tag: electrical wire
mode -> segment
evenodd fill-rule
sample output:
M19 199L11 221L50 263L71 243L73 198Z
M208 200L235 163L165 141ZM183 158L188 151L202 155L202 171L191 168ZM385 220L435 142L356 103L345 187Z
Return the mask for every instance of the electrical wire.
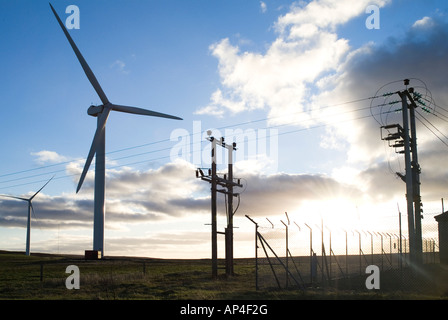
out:
M67 164L85 159L80 158L74 160L61 162L54 164L42 166L31 169L23 170L15 172L0 175L0 178L8 176L20 174L49 168ZM276 117L264 118L256 120L248 121L221 127L216 129L223 129L243 125L251 124L259 122L292 115L294 114L305 113L305 111L302 111L294 113L288 115L284 115ZM135 149L143 147L157 144L165 142L171 142L171 139L165 139L145 144L124 148L108 152L105 154L112 154ZM143 155L171 149L171 147L154 150L147 152L116 158L110 160L120 160L141 155ZM370 98L360 99L344 103L338 103L340 104L324 107L323 106L320 110L327 108L356 102L365 100ZM295 124L295 122L291 122L280 125L274 127L286 126ZM355 110L347 111L345 112L354 112L365 109L363 108ZM273 126L265 128L274 128ZM54 171L59 173L60 171ZM182 138L186 138L186 136Z
M448 110L437 105L430 90L425 82L418 78L408 78L414 82L418 82L416 86L413 82L412 89L408 91L414 95L414 102L425 111L448 123ZM393 123L391 119L392 112L394 107L393 106L396 103L401 102L401 98L396 101L391 101L393 93L386 93L382 95L380 93L386 88L390 89L390 86L404 80L398 80L396 81L392 81L380 87L375 94L375 96L380 98L384 95L384 98L382 102L385 107L380 109L379 115L378 119L373 113L373 108L370 110L372 115L379 125L383 127ZM388 169L391 174L395 175L394 169L392 171L391 157L386 150L388 165ZM437 131L446 138L446 137L434 124L419 113L420 117L424 119ZM446 145L445 141L444 141L420 119L416 116L416 117L433 134ZM400 159L402 158L397 155L396 158L400 172L402 167ZM384 145L386 149L390 145L385 140ZM370 104L373 105L375 100L371 100ZM395 110L400 113L402 108L401 108ZM391 133L391 130L386 129L387 132ZM388 112L382 112L388 108ZM391 106L387 107L389 103Z
M427 122L437 131L446 139L448 140L448 137L439 130L432 122L427 119L419 112L417 111L419 110L415 110L415 112Z
M370 115L366 115L351 119L347 119L342 121L338 121L327 124L316 125L311 127L292 130L284 132L278 134L279 136L291 134L310 130L343 123L348 122L365 119L370 117ZM160 157L147 159L139 161L112 166L108 168L109 170L114 169L120 168L120 167L136 165L151 162L158 161L171 158L169 155ZM61 172L66 170L64 168L63 170L59 170L40 174L13 179L7 180L7 182L11 182L29 179L33 177L43 176L47 175L51 173L56 173ZM37 181L32 181L32 182L16 184L3 187L0 187L0 190L5 189L39 183L47 180L39 180ZM77 174L65 174L67 175L57 177L53 180L57 180L65 178L71 178L77 176ZM149 152L145 153L141 153L137 155L149 154L164 150L171 149L171 147L158 150L153 150ZM269 129L276 128L283 125L279 125L277 126L265 127L265 129ZM94 171L94 165L89 169ZM122 158L129 158L133 156L127 156ZM1 181L0 183L6 183L6 181ZM191 151L189 155L191 156Z
M323 115L321 117L313 118L306 121L321 122L324 118L339 116L345 114L359 112L370 108L370 116L362 116L344 120L297 129L279 133L279 135L283 135L295 133L312 129L320 128L346 122L365 119L371 116L379 123L376 116L386 115L394 112L391 106L397 102L387 102L387 99L394 93L389 93L378 95L378 92L387 85L403 81L397 80L389 83L381 87L374 96L317 108L318 112L322 110L346 105L371 100L370 106L366 107ZM273 117L269 117L223 126L217 129L223 129L257 123L264 121L268 121L284 117L289 117L300 114L309 113L311 111L300 111L289 114ZM80 161L85 159L77 159L39 167L0 175L0 178L12 176L55 167ZM114 154L127 151L172 141L170 138L134 146L128 147L108 152L106 154ZM172 149L171 145L170 147L162 148L124 156L109 160L115 161L132 158L165 151ZM65 171L65 169L60 169L49 172L11 179L0 182L2 184L29 179L46 175L59 173ZM154 158L110 167L109 169L119 168L120 167L161 160L169 158L171 156L164 156L162 157ZM263 127L262 129L273 129L288 126L304 124L291 121L291 122L270 126ZM371 105L376 98L385 98L384 103L376 105ZM19 184L12 186L0 187L3 189L30 184L37 183L37 181ZM56 179L59 179L76 176L67 174ZM375 108L381 108L381 112L373 113ZM382 111L384 107L388 107L388 110ZM191 133L183 138L191 137ZM430 100L426 95L425 99Z
M448 147L448 144L441 138L431 129L420 119L416 115L416 119L422 124L436 137L446 146ZM430 121L429 123L431 124ZM436 129L438 130L437 127Z
M428 113L432 113L431 114L446 122L448 122L448 115L446 115L439 111L438 109L440 109L444 111L448 114L448 110L432 101L426 98L422 97L421 99L433 105L438 108L433 108L433 111Z
M403 80L394 80L396 81L392 81L385 84L378 89L374 95L374 97L378 98L381 97L385 97L385 101L386 100L390 93L389 92L387 96L381 95L379 95L379 92L384 88L387 86L389 86L392 84L400 82L403 82ZM372 112L372 108L371 109L371 113L372 117L376 120L375 121L381 126L385 125L383 124L374 116ZM372 99L371 102L371 107L372 107L372 103L374 99Z
M216 128L220 130L237 126L242 126L250 124L282 118L288 117L289 118L294 115L307 113L309 112L304 110L300 111L273 117L267 117L249 121L236 123ZM0 178L7 176L19 174L43 169L71 163L77 161L86 160L83 158L79 158L73 160L61 162L54 164L42 166L38 167L0 175ZM170 139L164 139L152 142L144 144L118 149L113 151L109 151L105 154L112 154L126 151L153 145L173 141ZM362 98L349 101L326 106L320 107L319 111L326 109L340 106L375 99L381 96L371 96L373 97ZM292 125L297 124L294 122L290 122L281 126ZM368 108L362 108L356 110L346 111L349 112L353 112L366 109ZM170 148L155 150L158 151L165 150ZM116 160L124 159L125 157L121 158L117 158ZM374 108L378 106L373 106Z
M23 170L5 174L0 175L0 178L8 176L20 174L33 171L40 170L61 165L65 165L77 161L84 160L86 159L81 158L73 160L61 162L54 164L42 166L31 169ZM223 129L255 123L268 120L272 120L278 118L294 115L294 114L305 113L305 111L298 112L280 116L267 118L263 118L256 120L252 120L247 122L243 122L217 128L218 130ZM106 154L112 154L135 149L153 145L165 142L171 142L170 138L148 143L135 146L129 147L107 152ZM160 151L171 149L170 147L151 151L118 158L112 159L110 160L120 160L136 156L143 155ZM356 102L365 100L371 98L367 98L363 99L360 99L344 103L340 103L332 106L322 107L320 110L331 107L333 107ZM294 122L289 122L280 126L285 126L294 124ZM348 111L350 112L359 111L355 110L353 111ZM60 172L59 170L54 172ZM187 136L182 137L186 138Z

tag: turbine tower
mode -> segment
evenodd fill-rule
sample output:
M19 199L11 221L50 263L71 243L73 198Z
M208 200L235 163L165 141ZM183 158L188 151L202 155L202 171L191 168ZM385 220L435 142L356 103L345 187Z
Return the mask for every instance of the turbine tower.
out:
M32 196L29 198L18 197L14 196L6 195L1 194L0 196L22 200L28 202L27 226L26 251L25 253L28 257L30 254L30 242L31 216L31 212L32 210L34 216L34 209L32 203L32 201L41 190L55 177L52 177L52 178Z
M109 114L112 110L127 113L181 120L183 118L148 110L134 107L112 104L106 96L92 71L78 49L58 15L50 2L50 7L79 61L88 79L98 95L103 105L95 106L91 105L88 109L88 114L97 118L97 127L77 188L77 194L81 188L91 163L94 155L96 154L95 177L94 204L94 222L93 245L93 250L101 253L102 258L104 255L104 229L105 207L105 127Z

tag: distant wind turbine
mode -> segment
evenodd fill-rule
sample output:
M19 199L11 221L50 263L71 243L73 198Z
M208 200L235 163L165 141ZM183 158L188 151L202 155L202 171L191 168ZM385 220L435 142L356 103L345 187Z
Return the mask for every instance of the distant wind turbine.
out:
M105 125L111 110L134 114L181 120L183 118L139 108L112 104L108 99L102 89L95 76L78 49L58 15L50 2L50 7L77 57L87 77L101 100L103 104L98 106L90 106L88 109L88 114L97 118L97 127L86 162L77 187L77 192L80 190L94 156L96 153L95 178L94 205L94 221L93 250L100 251L102 256L104 256L104 226L105 204Z
M50 180L32 196L29 198L18 197L9 195L5 195L1 194L0 196L5 197L17 199L21 200L26 201L28 202L28 206L27 225L27 229L26 248L26 255L29 256L30 254L30 242L31 216L31 212L32 210L34 216L34 209L32 203L32 201L41 190L55 177L53 176Z

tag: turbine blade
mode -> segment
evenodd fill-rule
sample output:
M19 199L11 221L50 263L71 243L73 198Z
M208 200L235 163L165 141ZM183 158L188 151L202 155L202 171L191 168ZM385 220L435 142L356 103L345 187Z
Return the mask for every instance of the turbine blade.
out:
M38 220L36 215L35 214L34 208L31 202L32 201L29 201L29 205L31 209L32 215L34 217L36 225L37 225L37 226L41 231L40 225L38 224L40 224Z
M34 211L34 208L31 201L29 201L29 205L31 209L32 214L37 221L37 218Z
M0 194L1 197L6 197L10 198L17 199L25 201L26 201L30 200L25 198L13 196Z
M50 178L37 192L29 199L30 201L44 188L54 177L54 176Z
M178 117L166 114L148 110L140 108L134 107L126 106L111 104L112 109L116 111L127 113L142 115L158 117L173 119L178 120L182 120L184 119Z
M70 44L78 59L87 77L97 93L104 105L109 103L109 102L106 96L96 78L92 71L83 57L81 53L72 39L70 35L61 20L53 7L50 2L51 11L52 10L57 20Z
M100 137L103 130L105 130L105 127L108 116L111 110L109 107L105 107L102 112L100 117L91 147L82 173L77 187L77 191L76 192L78 193L83 183L91 163L95 154L97 148L100 141Z

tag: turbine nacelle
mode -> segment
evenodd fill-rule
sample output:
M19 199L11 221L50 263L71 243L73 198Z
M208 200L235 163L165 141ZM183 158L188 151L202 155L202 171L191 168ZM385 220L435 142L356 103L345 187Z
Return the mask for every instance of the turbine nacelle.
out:
M91 105L88 109L87 111L88 115L95 117L97 117L99 113L101 113L104 109L104 105L100 105L96 106L95 105Z

